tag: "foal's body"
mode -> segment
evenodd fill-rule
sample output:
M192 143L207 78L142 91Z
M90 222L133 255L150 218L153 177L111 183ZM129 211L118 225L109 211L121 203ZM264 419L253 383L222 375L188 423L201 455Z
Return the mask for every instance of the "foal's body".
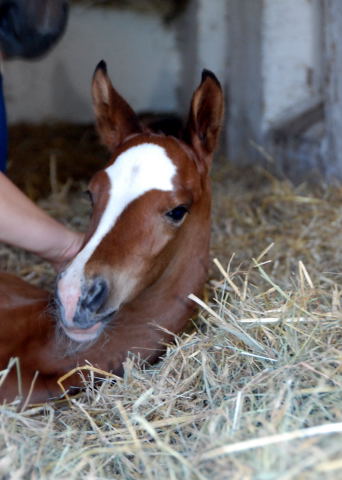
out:
M209 172L211 157L217 141L222 114L222 95L218 82L212 74L206 73L193 97L189 120L187 142L143 130L130 108L111 86L104 65L100 64L95 74L93 85L93 95L99 133L103 142L113 151L113 163L94 177L90 184L94 203L93 215L84 248L59 277L56 294L57 314L57 334L55 321L49 312L49 296L46 292L8 274L0 274L0 368L5 368L11 357L20 357L23 394L27 395L36 371L40 371L32 392L31 401L42 401L59 394L58 378L77 366L90 362L95 367L121 375L123 363L129 351L150 362L155 361L174 334L181 331L194 312L194 304L187 298L190 293L201 295L207 274L210 228L210 208L211 198ZM13 368L0 390L1 397L10 401L18 392L16 374ZM106 221L123 200L119 195L128 172L131 176L133 190L119 209L116 220ZM155 154L157 163L166 161L158 175L157 181L150 178L155 172L146 169ZM66 380L65 386L81 386L81 380L77 373ZM140 167L142 178L136 176ZM149 157L138 158L147 152ZM166 171L170 167L170 176Z

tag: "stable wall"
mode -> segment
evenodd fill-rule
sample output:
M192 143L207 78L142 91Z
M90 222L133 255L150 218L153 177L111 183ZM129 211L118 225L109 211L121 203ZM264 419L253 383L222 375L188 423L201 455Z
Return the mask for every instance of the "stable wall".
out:
M231 146L229 152L232 159L244 160L251 155L247 144L250 138L258 142L262 133L285 116L303 108L320 94L320 63L319 0L200 0L192 0L184 14L167 25L157 14L105 8L73 7L66 33L61 42L45 58L34 62L12 61L5 64L5 90L9 120L11 124L22 121L37 122L53 120L85 123L93 120L90 92L90 82L95 65L102 58L106 60L114 85L137 111L187 111L191 94L199 82L202 67L210 68L217 74L226 92L227 102L226 133Z
M262 20L262 80L264 84L264 128L269 128L270 124L280 122L285 115L290 114L294 115L318 100L321 88L321 71L322 51L321 24L319 0L264 0L264 14Z
M5 91L9 122L14 123L23 121L36 122L53 120L85 123L93 120L90 92L90 83L95 66L101 59L105 59L114 85L137 110L177 110L177 93L179 69L179 55L176 43L176 32L170 28L166 27L157 15L136 13L131 11L93 8L72 7L66 34L58 45L43 59L32 62L15 60L5 64Z

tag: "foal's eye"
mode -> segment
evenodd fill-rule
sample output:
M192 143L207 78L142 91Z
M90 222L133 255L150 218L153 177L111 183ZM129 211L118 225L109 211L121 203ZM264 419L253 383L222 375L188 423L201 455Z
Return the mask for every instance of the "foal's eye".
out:
M170 220L175 224L180 224L183 219L188 212L188 208L184 205L181 205L171 210L166 213L166 217Z

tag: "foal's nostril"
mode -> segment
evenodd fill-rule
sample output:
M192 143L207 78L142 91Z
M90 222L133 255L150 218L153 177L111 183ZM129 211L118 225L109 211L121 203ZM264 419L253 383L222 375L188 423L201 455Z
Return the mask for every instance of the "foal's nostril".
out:
M87 286L82 293L81 305L83 309L87 309L92 312L95 313L103 306L106 301L108 297L109 290L107 284L103 279L99 278L94 278L91 283L87 285Z

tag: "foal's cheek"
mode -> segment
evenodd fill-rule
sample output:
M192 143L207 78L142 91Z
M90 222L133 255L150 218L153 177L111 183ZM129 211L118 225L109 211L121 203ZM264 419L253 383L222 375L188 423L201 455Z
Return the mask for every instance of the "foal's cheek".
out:
M159 222L158 226L155 230L155 235L151 235L148 241L144 241L144 248L141 254L141 259L142 259L140 271L140 285L143 287L156 279L167 266L170 263L171 259L174 255L174 240L177 234L177 231L163 220Z

